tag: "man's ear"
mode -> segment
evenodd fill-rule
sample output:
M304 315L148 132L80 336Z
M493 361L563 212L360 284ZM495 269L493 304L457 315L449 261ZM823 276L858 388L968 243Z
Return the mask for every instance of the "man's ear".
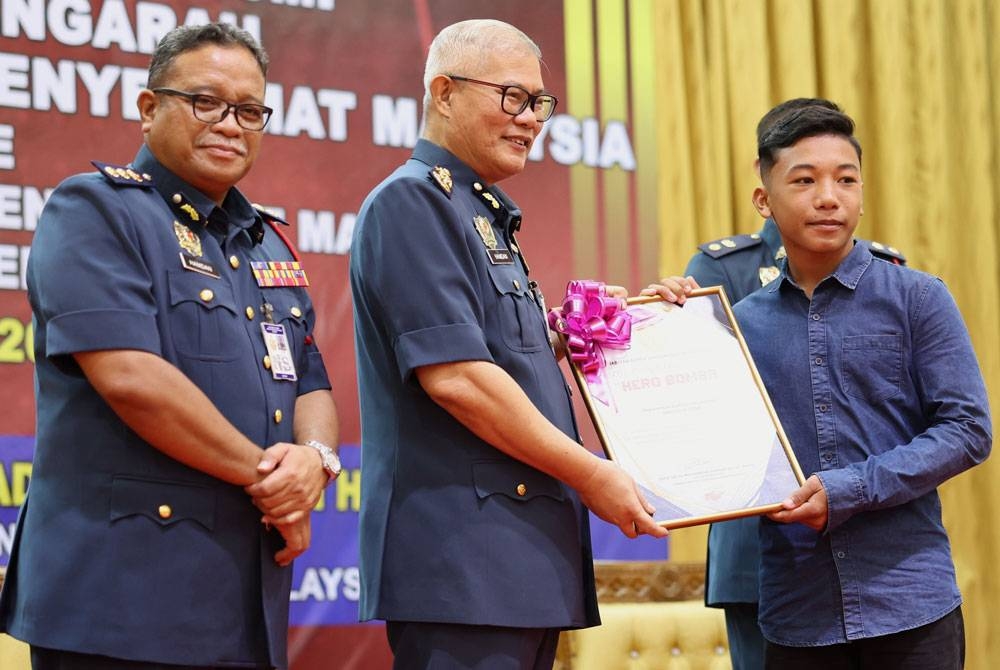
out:
M158 109L158 96L149 89L143 89L138 95L136 103L139 112L141 123L141 127L144 134L148 132Z
M772 213L769 203L769 197L765 186L759 186L754 190L752 198L754 206L760 215L765 219L771 217Z
M450 118L452 113L452 96L455 90L454 81L450 78L442 74L438 74L432 80L430 84L430 90L432 103L439 115L445 118Z

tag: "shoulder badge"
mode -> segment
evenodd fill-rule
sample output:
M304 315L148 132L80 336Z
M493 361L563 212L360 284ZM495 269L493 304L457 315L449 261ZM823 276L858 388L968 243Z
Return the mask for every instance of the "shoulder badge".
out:
M148 174L144 173L140 174L130 167L114 165L94 160L90 163L95 166L105 178L113 184L118 185L137 186L152 187L152 177Z
M735 235L699 245L698 248L707 255L714 259L720 258L737 251L753 247L763 243L759 234L754 233L747 235Z
M898 265L906 265L906 258L899 250L894 247L877 242L868 240L858 239L857 241L864 244L874 256Z
M431 170L429 174L445 194L450 198L453 186L453 180L449 169L440 165L436 165Z

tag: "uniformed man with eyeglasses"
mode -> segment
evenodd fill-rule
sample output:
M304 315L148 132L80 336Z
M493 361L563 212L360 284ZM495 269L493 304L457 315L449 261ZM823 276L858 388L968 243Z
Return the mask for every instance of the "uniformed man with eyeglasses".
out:
M516 238L523 213L497 184L523 170L532 144L558 103L542 82L539 48L520 30L496 20L472 20L445 27L431 44L425 69L424 132L410 159L371 192L360 210L352 246L351 269L362 425L361 618L385 620L396 668L552 668L559 630L598 624L588 523L585 505L629 535L665 535L632 481L616 464L591 454L579 443L568 390L551 349L541 298Z
M37 442L30 490L21 512L0 606L0 629L30 643L34 669L109 670L191 667L287 668L286 640L292 561L310 542L309 514L324 487L338 475L336 413L322 359L313 339L314 312L306 290L307 272L277 229L282 223L252 205L235 186L254 164L271 110L263 105L267 56L251 35L229 25L177 27L161 40L152 57L147 88L137 96L144 143L131 164L94 163L98 171L71 177L55 189L40 218L31 249L27 279L36 330Z

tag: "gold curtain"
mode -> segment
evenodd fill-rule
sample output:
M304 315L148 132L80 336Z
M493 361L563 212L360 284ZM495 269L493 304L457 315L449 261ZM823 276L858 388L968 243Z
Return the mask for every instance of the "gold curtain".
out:
M756 231L761 223L749 200L757 179L753 169L756 121L774 104L790 97L817 96L837 101L856 121L864 152L865 213L858 235L896 246L906 254L910 265L941 277L955 296L969 328L995 408L1000 388L1000 272L998 258L1000 179L996 153L1000 142L1000 48L991 37L1000 34L1000 8L985 0L632 0L633 17L653 25L652 58L657 67L635 75L635 87L653 86L658 139L655 168L656 175L660 273L681 272L699 242L731 234ZM945 517L964 595L969 669L987 669L1000 652L992 611L1000 599L1000 573L994 564L1000 553L1000 467L995 458L941 487ZM700 560L704 555L704 531L674 533L671 554L676 559Z

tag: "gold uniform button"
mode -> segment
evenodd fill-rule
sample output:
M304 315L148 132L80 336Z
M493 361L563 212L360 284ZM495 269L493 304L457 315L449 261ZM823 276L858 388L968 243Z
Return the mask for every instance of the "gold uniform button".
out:
M274 419L275 423L281 423L281 422L283 418L283 414L281 410L280 409L276 409L274 413Z
M514 281L513 279L513 285L515 289L520 290L520 285L519 281L515 279Z
M262 360L263 366L265 369L270 370L271 366L271 360L269 356L270 355L265 355Z
M483 188L481 184L482 183L476 182L473 184L473 188L478 192L482 191Z
M729 248L734 248L738 245L732 240L727 238L720 241L723 246Z
M290 310L290 312L294 317L299 318L302 316L302 312L300 308L296 306L293 306Z
M239 268L240 264L240 260L235 254L229 257L229 262L232 268L235 269Z
M180 204L181 203L183 199L181 195L182 194L176 193L172 195L172 202L176 204Z
M169 505L163 504L158 507L158 515L163 519L169 519L172 515L172 509Z
M527 489L525 485L526 484L521 483L516 486L516 491L519 496L523 496L526 495Z
M250 306L247 306L245 312L248 319L249 320L253 320L256 314L254 307Z
M211 302L214 298L214 292L210 289L203 289L199 294L200 299L206 302Z
M719 244L717 243L713 243L708 245L708 248L712 251L717 251L721 249L723 247Z
M511 244L511 250L515 253L519 253L519 249L516 244Z

